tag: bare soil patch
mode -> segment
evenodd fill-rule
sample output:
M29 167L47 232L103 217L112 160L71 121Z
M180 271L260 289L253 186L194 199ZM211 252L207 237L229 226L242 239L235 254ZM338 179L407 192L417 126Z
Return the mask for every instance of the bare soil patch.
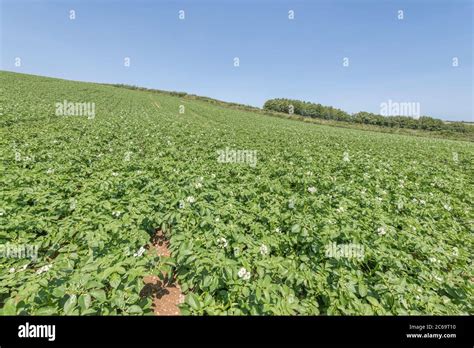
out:
M144 278L145 286L141 292L141 296L152 296L154 314L163 316L172 315L180 315L180 313L178 305L184 302L184 296L173 275L166 274L162 274L163 279L155 275L151 276L147 276ZM157 230L151 241L150 250L155 250L158 255L169 257L171 254L168 248L169 244L161 230Z

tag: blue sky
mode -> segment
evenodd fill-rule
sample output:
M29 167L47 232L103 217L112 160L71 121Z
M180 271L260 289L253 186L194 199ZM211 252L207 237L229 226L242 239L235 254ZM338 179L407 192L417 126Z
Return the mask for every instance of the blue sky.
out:
M266 99L278 97L295 98L334 106L350 112L367 111L379 113L381 103L391 100L397 102L420 102L422 114L450 120L473 120L473 2L469 0L323 0L290 1L286 0L192 0L186 1L106 0L59 1L1 0L1 54L0 69L84 81L134 84L151 88L182 91L261 107ZM295 10L295 20L288 20L288 10ZM70 9L76 10L76 20L69 20ZM185 21L178 18L178 10L185 10ZM397 10L404 10L404 20L397 19ZM22 67L15 67L15 57L21 57ZM234 67L233 57L240 57L240 67ZM452 67L452 57L458 57L459 67ZM124 67L124 57L130 57L130 67ZM349 57L349 67L343 67L343 57Z

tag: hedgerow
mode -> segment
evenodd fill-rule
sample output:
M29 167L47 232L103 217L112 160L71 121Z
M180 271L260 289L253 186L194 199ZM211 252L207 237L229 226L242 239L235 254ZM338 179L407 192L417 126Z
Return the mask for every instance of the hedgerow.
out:
M422 116L416 119L412 117L404 116L384 116L366 112L359 112L352 115L339 109L329 106L296 100L290 99L279 98L267 100L264 105L264 109L284 113L292 113L306 117L349 122L363 124L394 128L399 128L418 129L430 131L442 131L468 133L474 133L474 126L466 125L461 122L454 122L446 123L441 120L426 116Z

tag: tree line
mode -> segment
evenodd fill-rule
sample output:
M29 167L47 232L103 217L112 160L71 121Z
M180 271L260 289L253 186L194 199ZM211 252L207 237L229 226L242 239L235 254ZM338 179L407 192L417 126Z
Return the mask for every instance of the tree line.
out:
M359 112L354 114L350 114L340 109L335 108L331 106L324 106L319 104L297 100L281 98L267 100L264 105L264 110L298 115L306 117L355 123L373 125L384 127L397 128L419 129L431 131L437 131L460 132L465 133L470 132L474 132L474 126L468 125L461 122L454 122L446 123L441 120L427 116L423 116L416 118L405 116L387 116L366 112Z

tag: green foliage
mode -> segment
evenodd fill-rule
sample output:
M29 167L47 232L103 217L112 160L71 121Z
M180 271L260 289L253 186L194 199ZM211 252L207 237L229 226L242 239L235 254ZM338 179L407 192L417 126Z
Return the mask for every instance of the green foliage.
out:
M473 314L472 228L474 199L472 184L474 143L394 135L306 124L213 105L207 102L151 92L0 72L1 112L0 243L40 245L38 261L2 257L0 277L0 314L137 315L151 313L150 300L140 296L144 276L174 272L186 296L182 314L274 315ZM66 100L96 103L96 118L54 116L54 103ZM257 150L257 167L218 162L216 152L227 147ZM137 251L148 243L156 227L165 231L173 258L159 258L148 252L138 257ZM360 243L366 251L362 259L327 257L324 247L331 243ZM179 105L184 104L187 112L179 114ZM38 271L49 264L48 271Z
M289 113L292 109L294 114L306 117L348 122L353 123L366 124L392 128L422 129L428 131L439 131L469 133L474 133L474 127L470 125L466 125L460 122L456 122L446 123L441 120L425 116L415 119L411 117L403 116L384 116L366 112L361 112L351 115L341 110L332 107L297 100L285 99L270 99L264 103L264 109L282 113Z

